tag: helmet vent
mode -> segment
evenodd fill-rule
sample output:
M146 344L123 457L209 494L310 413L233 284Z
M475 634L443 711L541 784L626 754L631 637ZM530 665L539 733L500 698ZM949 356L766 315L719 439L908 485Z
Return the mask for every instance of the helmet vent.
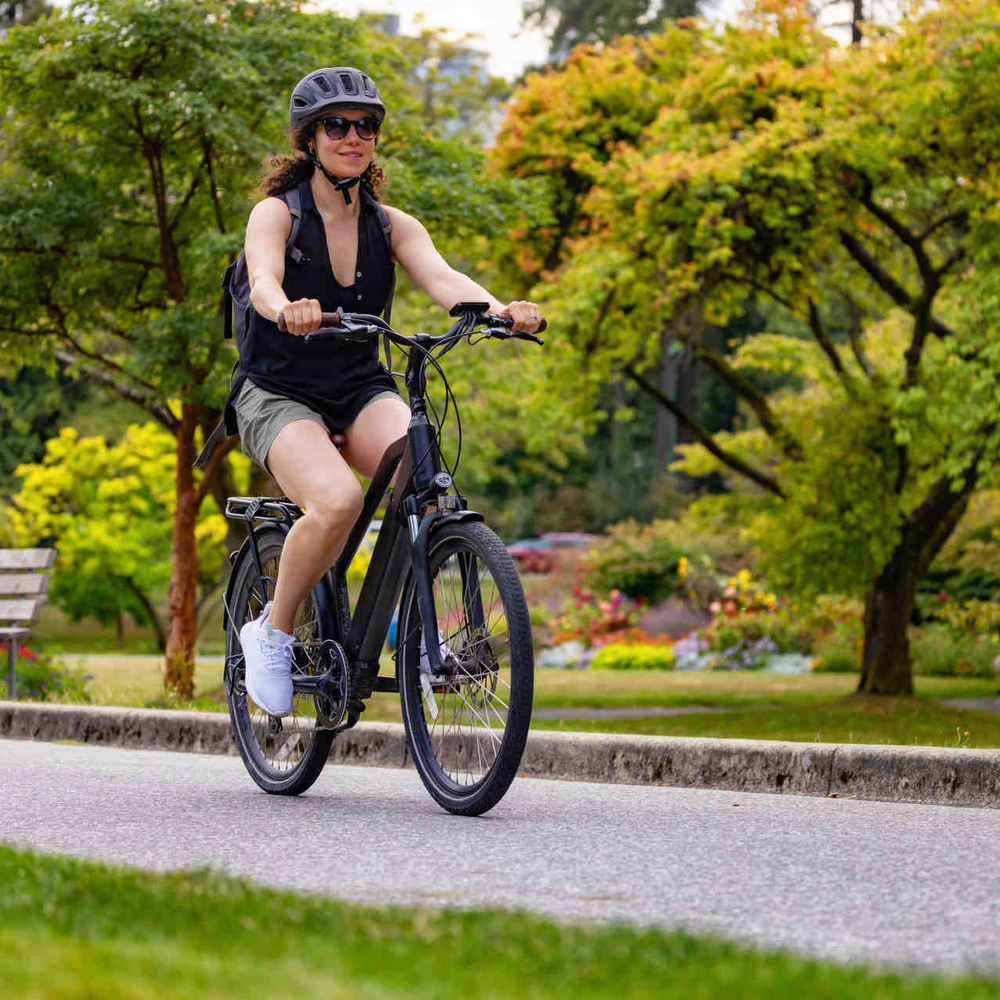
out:
M323 74L317 74L312 79L315 84L323 93L328 94L332 93L332 89L329 82Z
M356 82L353 78L352 74L344 73L338 74L343 92L348 95L357 95L359 91Z

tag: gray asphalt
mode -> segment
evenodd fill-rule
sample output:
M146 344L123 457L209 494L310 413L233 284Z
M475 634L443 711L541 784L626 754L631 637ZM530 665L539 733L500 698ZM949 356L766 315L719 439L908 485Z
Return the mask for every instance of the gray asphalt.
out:
M466 907L485 905L531 910L574 921L611 920L718 933L728 938L838 960L942 970L1000 972L1000 816L993 810L520 779L494 811L479 819L452 818L433 803L413 771L330 765L308 794L292 799L266 796L253 785L237 758L0 740L0 840L38 849L160 870L204 865L272 885L325 893L364 902Z

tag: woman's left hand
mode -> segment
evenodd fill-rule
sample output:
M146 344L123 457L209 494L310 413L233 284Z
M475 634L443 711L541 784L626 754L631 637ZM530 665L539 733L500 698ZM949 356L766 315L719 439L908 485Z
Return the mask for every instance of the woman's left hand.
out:
M536 303L518 300L510 303L501 310L499 315L511 317L514 321L512 329L516 331L534 334L541 328L542 318L540 309Z

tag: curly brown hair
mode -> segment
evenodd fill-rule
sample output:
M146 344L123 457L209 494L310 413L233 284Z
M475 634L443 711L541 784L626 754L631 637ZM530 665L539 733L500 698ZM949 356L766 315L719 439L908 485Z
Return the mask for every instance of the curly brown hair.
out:
M316 168L312 161L308 158L310 141L319 123L308 126L293 127L290 131L290 145L296 151L294 155L272 156L266 162L268 172L258 187L258 191L267 196L279 195L295 187L312 176ZM360 181L376 201L381 201L382 194L388 183L388 177L374 155L369 165L361 176Z

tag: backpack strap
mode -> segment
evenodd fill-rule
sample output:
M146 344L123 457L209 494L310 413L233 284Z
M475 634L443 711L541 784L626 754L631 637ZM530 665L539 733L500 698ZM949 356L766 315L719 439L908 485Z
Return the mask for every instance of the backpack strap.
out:
M391 220L383 205L378 202L374 202L377 215L391 258L392 248L391 240L392 224ZM383 312L383 316L387 324L391 322L391 313L396 282L396 275L395 264L393 263L388 297ZM391 343L388 334L383 334L383 346L385 354L387 371L392 375L391 352Z
M302 214L302 199L300 189L301 185L286 191L284 199L292 218L292 226L286 242L286 255L298 264L308 260L299 247L295 245L301 224Z
M286 242L286 254L296 263L308 262L308 258L296 244L302 220L302 198L299 186L286 191L283 199L288 207L292 220L290 232ZM232 281L241 260L246 260L242 251L238 258L230 264L223 276L221 284L224 294L223 308L224 318L224 339L233 339L232 313L234 301L231 289Z
M221 284L223 291L224 339L233 339L233 323L232 319L233 301L230 285L238 263L238 260L232 262L224 273Z

